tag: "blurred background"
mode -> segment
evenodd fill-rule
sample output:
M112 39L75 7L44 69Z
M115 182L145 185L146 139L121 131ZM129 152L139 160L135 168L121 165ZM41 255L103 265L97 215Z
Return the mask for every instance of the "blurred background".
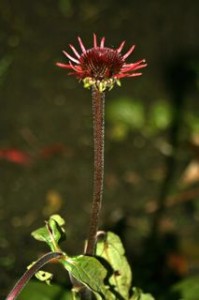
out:
M199 7L198 1L180 0L170 1L150 0L132 1L51 0L29 1L0 0L0 268L1 296L5 296L15 281L24 271L27 266L40 255L48 251L47 246L34 240L30 235L31 231L43 225L50 214L59 213L66 221L67 240L62 246L70 255L81 254L87 233L92 193L93 152L92 135L91 94L74 78L67 76L67 72L56 67L56 61L68 61L63 57L62 50L68 50L68 43L72 44L79 50L77 36L81 36L87 49L93 46L93 32L100 38L106 36L106 46L116 48L122 40L126 40L125 53L132 44L136 44L135 52L129 57L128 62L133 62L139 59L146 58L148 65L141 77L122 80L122 88L116 87L106 94L105 181L101 228L114 231L121 237L134 273L134 284L153 294L159 299L179 299L181 280L190 279L193 286L199 272L199 239L198 232L199 210L199 115L198 89L199 85L198 28L198 19ZM58 267L54 281L65 285L66 277L65 272ZM189 300L194 300L193 288L185 289L183 285L183 291ZM177 290L171 287L178 282Z

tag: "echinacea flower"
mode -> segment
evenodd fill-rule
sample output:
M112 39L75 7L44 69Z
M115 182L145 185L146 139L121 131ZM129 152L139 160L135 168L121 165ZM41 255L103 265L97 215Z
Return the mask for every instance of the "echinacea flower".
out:
M124 47L125 41L122 42L117 49L110 48L105 46L105 37L102 38L99 44L98 44L96 35L94 33L93 38L93 48L86 49L80 37L78 37L81 53L78 51L76 49L73 45L69 44L69 46L73 52L73 57L67 51L63 51L64 54L69 60L68 64L60 63L55 64L59 67L67 69L72 71L68 75L73 75L77 78L83 81L84 87L89 88L93 86L99 90L100 92L113 88L115 83L120 85L120 79L126 77L130 77L139 76L143 74L137 70L139 70L147 66L145 59L143 59L133 63L126 63L126 60L134 50L135 45L131 46L131 47L124 55L120 54Z

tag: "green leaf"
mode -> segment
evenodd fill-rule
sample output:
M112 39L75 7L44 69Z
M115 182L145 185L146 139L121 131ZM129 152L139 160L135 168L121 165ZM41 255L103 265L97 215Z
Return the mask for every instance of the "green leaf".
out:
M42 227L32 232L31 235L37 240L45 242L48 244L50 243L49 233L47 227L45 226L46 227Z
M195 275L197 276L192 276L188 278L183 280L175 285L174 286L172 290L181 294L181 298L185 300L198 300L199 296L199 275Z
M133 296L129 299L132 300L156 300L152 297L153 296L147 293L143 293L141 289L137 288L133 288Z
M60 215L56 214L55 214L51 216L50 215L49 223L53 218L54 222L55 220L59 226L62 227L65 225L65 221ZM62 230L64 231L63 227Z
M79 256L74 257L70 258L67 258L64 262L62 259L62 262L64 266L71 275L77 280L88 287L91 290L99 294L103 297L106 295L108 287L105 286L104 281L107 275L107 271L105 268L95 257L81 255Z
M53 274L42 270L38 271L35 275L36 278L41 281L46 283L46 284L50 285L50 283L53 277Z
M41 270L40 270L34 274L37 279L43 282L47 282L45 283L49 285L51 280L52 280L53 276L53 274L42 270ZM29 269L36 263L34 262L28 266L27 269Z
M65 231L62 226L66 223L65 222L59 215L52 215L49 219L49 221L47 221L45 226L38 229L32 232L31 235L37 240L41 241L46 242L52 251L58 251L60 250L58 244L60 240L63 236L65 233Z
M98 235L98 240L96 250L96 255L105 259L109 263L113 270L112 274L109 279L109 283L114 289L120 295L121 299L129 299L129 293L131 285L132 277L131 269L125 256L125 251L121 241L119 237L115 234L111 232L104 233L103 232ZM118 299L120 298L115 298Z
M54 284L49 286L37 281L36 281L31 280L28 284L17 298L19 300L74 300L73 295L72 297L72 292L67 290L66 290L65 286L64 288L60 286Z
M56 243L58 244L60 240L63 236L65 233L65 229L64 231L63 225L65 225L65 221L58 215L52 215L50 218L48 223L49 227L49 228Z

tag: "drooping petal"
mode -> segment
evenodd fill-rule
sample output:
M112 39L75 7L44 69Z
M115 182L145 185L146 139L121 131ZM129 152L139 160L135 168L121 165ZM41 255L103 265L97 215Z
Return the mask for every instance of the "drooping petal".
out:
M62 68L71 69L72 69L70 64L65 64L57 62L56 65L57 66Z

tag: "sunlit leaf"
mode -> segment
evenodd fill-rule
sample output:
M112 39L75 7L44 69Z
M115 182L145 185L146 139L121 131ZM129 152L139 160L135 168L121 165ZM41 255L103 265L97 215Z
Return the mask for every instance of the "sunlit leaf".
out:
M49 222L52 220L56 221L59 226L61 227L65 225L65 220L60 216L61 215L55 214L50 217Z
M112 274L109 279L110 286L113 286L114 290L120 294L124 299L129 299L129 292L131 285L132 279L132 275L130 267L127 260L125 256L125 251L121 241L119 237L115 234L111 232L106 233L102 232L98 237L98 240L96 250L96 255L105 259L109 263L113 270Z
M52 215L49 220L48 225L49 225L49 229L51 230L53 237L56 243L58 244L63 235L64 233L65 235L65 230L63 229L63 225L65 225L65 223L64 219L63 219L58 215Z
M54 215L50 217L49 220L44 227L42 227L32 232L31 235L37 240L45 242L48 244L52 251L58 251L59 249L58 244L60 240L63 236L65 232L62 226L66 223L65 222L59 215Z
M53 277L53 274L52 273L41 270L39 271L35 274L35 276L36 278L41 281L44 282L49 285Z
M87 286L90 289L94 292L98 293L101 295L106 295L107 289L107 288L104 283L104 281L107 275L107 271L105 268L96 258L88 256L81 255L79 256L74 257L70 258L67 258L64 263L63 261L64 266L71 275L80 282Z
M141 289L135 288L133 288L133 296L129 299L132 300L155 300L151 295L147 293L143 293Z
M51 280L52 280L53 276L53 274L46 271L40 270L34 274L37 279L43 282L44 282L49 285ZM28 266L27 269L29 269L36 263L34 262Z
M45 242L49 244L50 240L48 229L45 227L47 226L43 227L42 227L32 232L31 235L37 240Z

